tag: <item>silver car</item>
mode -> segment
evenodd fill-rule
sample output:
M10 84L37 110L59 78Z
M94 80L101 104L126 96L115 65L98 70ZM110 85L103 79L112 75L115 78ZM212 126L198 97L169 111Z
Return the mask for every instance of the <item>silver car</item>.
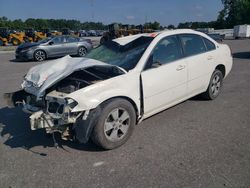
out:
M57 36L53 37L50 37L40 41L36 43L25 43L20 45L16 50L16 59L27 60L31 60L42 61L48 58L57 57L61 57L67 55L76 55L81 57L85 56L87 52L91 50L93 47L91 40L77 37L73 36Z

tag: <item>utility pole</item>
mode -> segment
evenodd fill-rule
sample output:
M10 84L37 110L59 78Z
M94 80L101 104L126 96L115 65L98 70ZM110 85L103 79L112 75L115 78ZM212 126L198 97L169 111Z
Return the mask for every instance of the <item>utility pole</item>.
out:
M146 13L145 16L145 24L144 25L146 26L145 29L147 29L147 26L148 15Z
M91 4L90 2L91 6L91 18L94 23L94 0L91 0Z

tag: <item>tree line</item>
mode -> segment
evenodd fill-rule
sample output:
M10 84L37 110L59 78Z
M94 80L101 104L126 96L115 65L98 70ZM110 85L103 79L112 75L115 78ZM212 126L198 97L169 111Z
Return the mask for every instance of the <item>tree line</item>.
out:
M194 28L192 29L201 28L209 28L222 29L233 28L235 25L250 24L250 0L221 0L224 7L219 13L216 21L206 22L190 22L180 23L177 28Z
M201 28L214 28L216 29L231 28L235 25L246 24L250 24L250 0L221 0L224 6L224 7L218 14L217 20L208 22L191 22L179 23L177 27L171 24L167 26L161 26L159 22L149 22L144 24L144 27L156 30L158 30L166 28L170 29L179 28L190 28L194 29ZM55 19L37 19L29 18L24 21L20 19L10 20L6 17L0 17L0 27L8 27L9 29L22 30L29 28L33 28L36 30L47 29L47 28L56 30L60 30L64 28L68 28L72 30L80 30L82 29L87 30L91 29L98 30L107 30L108 26L100 22L81 22L77 20Z
M24 21L20 19L12 20L10 20L6 17L0 17L0 27L6 27L10 29L17 30L23 30L28 28L32 28L36 30L48 29L59 30L63 29L64 28L68 28L72 30L77 30L84 29L88 30L92 29L97 30L103 30L107 29L107 26L100 22L83 22L83 23L77 20L56 19L37 19L29 18Z

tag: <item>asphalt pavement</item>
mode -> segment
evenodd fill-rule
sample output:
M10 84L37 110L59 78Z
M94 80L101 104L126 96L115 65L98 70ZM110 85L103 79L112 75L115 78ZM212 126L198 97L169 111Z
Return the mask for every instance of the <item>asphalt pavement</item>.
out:
M2 95L7 92L11 92L19 89L23 76L29 68L40 63L34 62L19 62L15 60L13 52L0 54L0 188L17 187L31 188L36 187L116 187L172 187L176 188L181 187L194 188L198 187L213 188L222 187L245 188L250 187L250 40L233 40L224 42L230 45L234 56L234 65L232 71L225 81L223 91L215 101L203 101L197 98L193 98L149 118L136 127L132 136L126 144L117 149L109 151L103 151L92 143L79 145L73 142L59 140L59 149L54 148L52 138L46 136L44 130L30 131L28 115L23 113L20 108L7 108L3 100Z

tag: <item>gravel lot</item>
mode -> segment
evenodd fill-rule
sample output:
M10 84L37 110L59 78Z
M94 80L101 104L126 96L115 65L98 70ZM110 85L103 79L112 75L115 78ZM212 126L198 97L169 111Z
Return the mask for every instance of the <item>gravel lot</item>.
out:
M237 40L235 41L226 41L230 46L234 54L234 65L231 73L225 81L223 93L214 101L203 101L195 99L191 99L146 120L136 127L133 135L125 145L115 150L109 151L102 151L93 144L79 145L75 143L63 141L58 142L62 147L55 149L51 138L47 138L43 130L35 131L30 131L28 117L19 108L13 109L6 107L2 98L3 93L18 90L23 76L29 68L37 64L36 62L15 62L13 53L0 53L0 60L0 141L0 188L11 187L90 187L189 187L191 188L202 187L210 188L225 187L245 188L250 187L250 40Z

